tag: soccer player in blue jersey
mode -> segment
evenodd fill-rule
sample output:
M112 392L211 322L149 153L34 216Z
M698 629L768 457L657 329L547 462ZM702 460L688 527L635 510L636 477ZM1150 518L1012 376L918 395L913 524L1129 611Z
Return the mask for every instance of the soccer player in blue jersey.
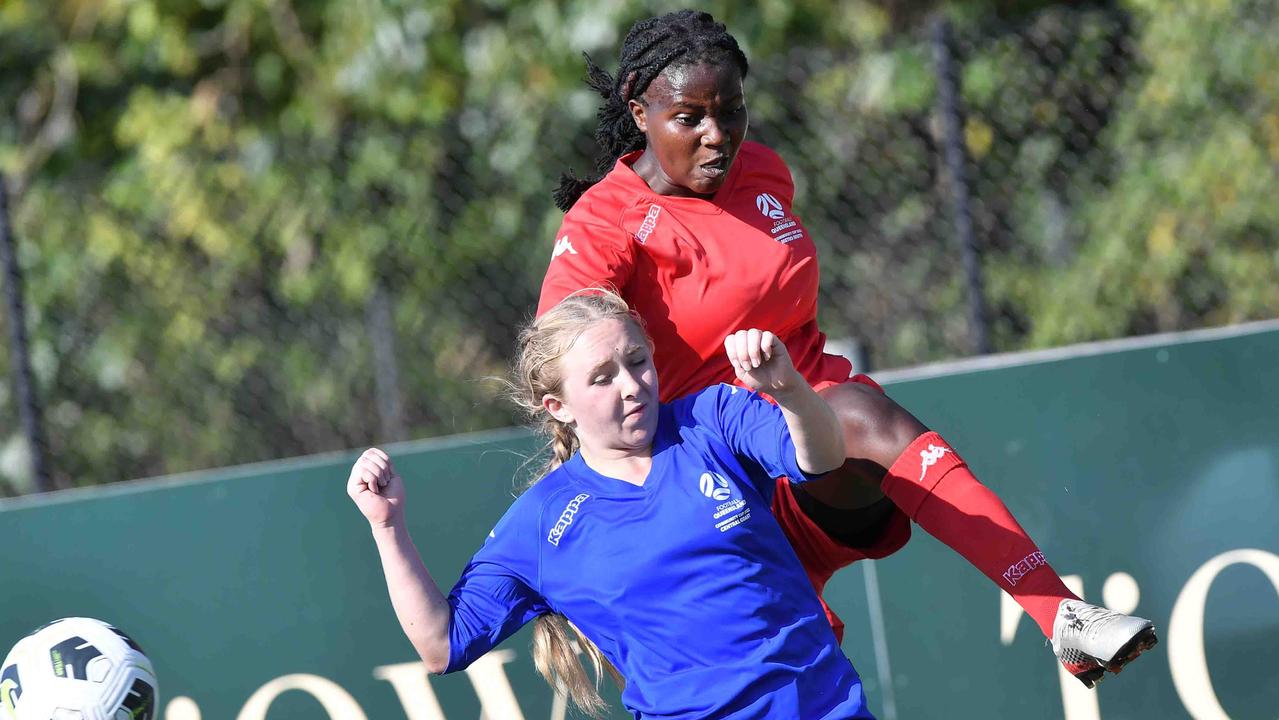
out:
M430 672L461 670L530 621L557 614L566 616L625 678L622 701L636 718L870 718L858 673L840 649L819 600L769 509L778 475L801 482L841 466L845 459L844 435L832 410L795 369L783 343L770 333L744 329L725 338L725 351L745 389L720 384L668 404L660 404L650 342L623 299L611 293L572 295L521 332L515 393L544 420L555 456L551 469L512 504L446 597L428 573L403 524L404 486L384 451L369 449L353 466L346 490L371 524L397 618ZM563 661L575 660L565 637L550 636L550 646L534 650L549 681L565 684L576 705L597 713L602 709L597 686L577 684L559 674Z

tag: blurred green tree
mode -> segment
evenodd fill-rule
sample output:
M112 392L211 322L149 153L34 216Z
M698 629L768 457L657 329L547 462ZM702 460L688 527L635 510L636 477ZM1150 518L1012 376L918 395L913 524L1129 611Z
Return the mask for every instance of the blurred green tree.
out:
M1272 2L1251 0L1180 4L1174 12L1165 1L1132 0L1128 4L1141 31L1136 46L1144 67L1129 84L1103 139L1114 162L1113 178L1094 188L1080 202L1084 233L1073 256L1063 267L1040 269L1040 290L1025 300L1034 320L1030 343L1043 346L1100 338L1221 325L1275 316L1279 311L1279 166L1279 14Z

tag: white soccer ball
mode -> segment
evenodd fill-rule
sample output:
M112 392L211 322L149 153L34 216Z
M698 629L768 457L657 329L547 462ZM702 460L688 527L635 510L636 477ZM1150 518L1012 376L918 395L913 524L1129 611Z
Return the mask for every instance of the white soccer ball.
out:
M74 617L57 620L40 628L18 641L0 665L0 717L4 720L153 720L159 699L155 674L150 660L130 637L105 622L88 618Z

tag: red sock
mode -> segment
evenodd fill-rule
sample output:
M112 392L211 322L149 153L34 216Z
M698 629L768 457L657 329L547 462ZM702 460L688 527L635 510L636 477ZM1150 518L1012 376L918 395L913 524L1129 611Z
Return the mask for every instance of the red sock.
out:
M1078 599L1044 560L1044 556L999 498L976 479L960 456L936 432L927 432L912 441L890 468L882 484L883 491L919 526L962 556L1015 599L1049 638L1061 599Z

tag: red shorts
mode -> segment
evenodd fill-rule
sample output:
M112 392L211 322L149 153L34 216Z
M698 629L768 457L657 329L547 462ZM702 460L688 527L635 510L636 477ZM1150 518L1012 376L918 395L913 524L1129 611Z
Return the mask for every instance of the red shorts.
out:
M777 478L772 510L774 515L800 560L810 581L817 593L838 640L843 642L844 624L821 597L825 585L836 571L861 559L876 559L888 556L903 547L910 538L911 530L909 518L898 508L892 515L883 533L870 547L852 548L840 543L829 536L808 517L798 505L792 493L789 478ZM865 374L851 376L847 381L868 385L883 392L883 388ZM822 381L813 386L818 391L841 383L834 381Z
M849 382L867 385L882 393L886 391L875 381L867 375L858 373L843 381L833 380L825 380L814 383L812 387L815 391L820 392L825 389Z

